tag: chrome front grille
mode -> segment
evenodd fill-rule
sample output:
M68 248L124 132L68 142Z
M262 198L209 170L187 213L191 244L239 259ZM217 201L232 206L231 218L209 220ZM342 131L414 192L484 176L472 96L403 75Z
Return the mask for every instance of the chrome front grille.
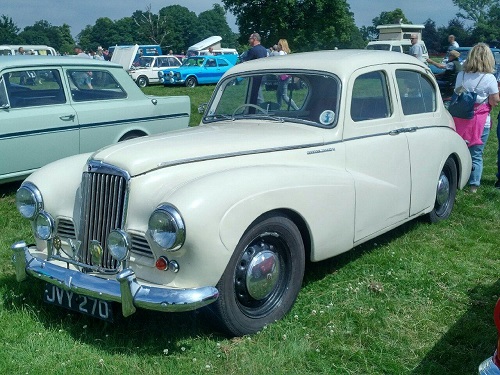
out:
M107 270L113 270L117 268L117 262L111 258L106 245L109 232L114 229L122 229L125 223L125 218L127 194L127 175L123 172L109 167L103 168L99 165L90 168L91 171L84 173L82 182L83 195L82 230L80 234L81 238L80 261L85 264ZM92 254L91 247L94 247L97 242L101 247L103 251ZM101 172L104 168L105 172Z

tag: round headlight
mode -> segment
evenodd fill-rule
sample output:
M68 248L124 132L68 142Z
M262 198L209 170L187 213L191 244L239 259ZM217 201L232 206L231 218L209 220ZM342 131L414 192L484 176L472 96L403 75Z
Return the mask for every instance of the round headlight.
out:
M150 216L148 230L151 237L160 247L166 250L178 250L183 245L185 238L185 227L184 222L180 214L175 207L165 204L158 207Z
M128 253L131 247L131 243L129 235L125 232L121 230L114 230L109 233L107 241L107 246L111 256L116 260L120 262L124 260L128 255Z
M169 71L168 75L171 77L175 74L174 73L173 71Z
M159 71L158 74L158 76L160 79L164 77L163 76L166 74L162 71Z
M53 236L55 226L54 221L50 215L44 211L40 211L36 217L35 222L35 233L36 237L42 240L50 240Z
M27 182L22 185L18 190L16 194L16 205L18 210L23 217L31 220L34 219L38 212L43 209L43 202L41 194L37 187L33 183Z

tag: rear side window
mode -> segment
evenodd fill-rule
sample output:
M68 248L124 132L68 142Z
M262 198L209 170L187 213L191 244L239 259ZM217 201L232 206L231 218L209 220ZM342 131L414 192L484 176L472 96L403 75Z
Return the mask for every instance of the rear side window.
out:
M56 69L42 69L34 70L24 69L6 73L2 76L6 87L10 108L29 107L59 104L65 103L66 99L59 71Z
M401 102L404 115L410 115L422 113L434 112L437 107L437 95L433 84L426 75L416 71L404 70L397 70L396 75L399 93L401 98Z
M390 117L392 113L391 101L388 89L386 74L382 71L376 71L364 74L356 78L353 87L351 105L351 118L356 122Z
M67 73L68 79L70 83L72 99L77 102L84 101L104 100L117 99L122 99L127 97L126 93L109 71L105 70L68 70Z

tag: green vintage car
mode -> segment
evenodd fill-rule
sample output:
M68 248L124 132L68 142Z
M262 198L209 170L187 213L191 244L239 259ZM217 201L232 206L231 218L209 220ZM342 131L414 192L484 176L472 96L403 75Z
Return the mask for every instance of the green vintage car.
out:
M190 100L188 96L165 97L152 97L144 95L122 67L117 64L78 57L18 56L5 56L0 59L0 183L21 179L43 165L64 157L97 150L109 144L136 137L187 127L189 123L190 109Z

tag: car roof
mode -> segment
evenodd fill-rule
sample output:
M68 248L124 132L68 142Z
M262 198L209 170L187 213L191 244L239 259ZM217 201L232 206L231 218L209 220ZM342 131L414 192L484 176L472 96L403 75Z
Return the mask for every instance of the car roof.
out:
M0 56L0 69L30 66L33 67L39 67L55 65L76 66L86 65L91 66L103 66L115 68L122 68L121 65L105 61L88 58L78 57L74 55L68 56L32 56L17 55L13 56Z
M230 73L241 73L250 70L254 71L270 69L276 70L283 69L300 69L314 71L326 71L334 73L340 76L349 76L355 71L366 66L384 64L410 64L428 68L427 66L416 58L406 54L389 51L383 51L359 49L347 49L343 50L322 51L299 53L294 53L282 56L276 56L248 61L237 65L231 69Z

